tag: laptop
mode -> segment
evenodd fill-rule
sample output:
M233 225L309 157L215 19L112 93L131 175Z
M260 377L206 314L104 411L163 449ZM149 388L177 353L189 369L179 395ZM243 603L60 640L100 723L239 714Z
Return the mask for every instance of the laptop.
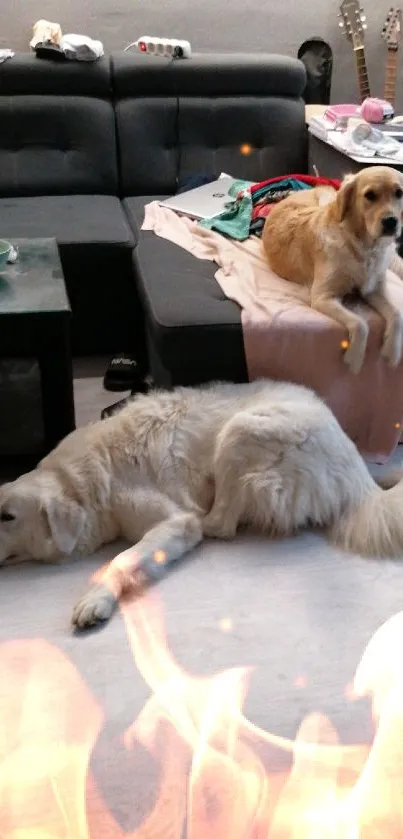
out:
M168 208L197 220L208 218L218 215L223 212L227 203L235 199L229 195L229 190L237 179L225 175L220 177L215 181L197 188L182 193L159 202L160 206Z

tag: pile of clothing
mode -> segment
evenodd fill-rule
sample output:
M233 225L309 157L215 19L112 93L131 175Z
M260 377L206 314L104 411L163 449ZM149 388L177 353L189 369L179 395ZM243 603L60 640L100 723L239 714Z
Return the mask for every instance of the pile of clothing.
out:
M60 24L42 19L34 23L33 34L30 44L31 49L34 50L37 56L43 58L50 58L54 60L63 60L68 59L82 61L95 61L105 54L102 41L94 40L84 35L72 34L63 35Z
M235 240L243 241L252 235L261 236L265 220L274 205L292 193L298 191L312 188L323 185L333 187L337 190L340 185L340 180L297 174L291 174L270 179L254 184L243 181L236 181L229 191L234 198L220 215L200 221L200 225L208 229L214 230Z

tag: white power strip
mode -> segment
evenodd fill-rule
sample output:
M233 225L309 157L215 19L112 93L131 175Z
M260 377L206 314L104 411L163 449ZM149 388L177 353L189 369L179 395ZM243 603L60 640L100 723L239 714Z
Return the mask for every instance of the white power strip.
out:
M191 55L191 46L189 41L176 39L152 37L153 36L143 36L136 41L130 44L125 48L125 52L132 47L136 47L140 51L152 55L170 58L189 58Z

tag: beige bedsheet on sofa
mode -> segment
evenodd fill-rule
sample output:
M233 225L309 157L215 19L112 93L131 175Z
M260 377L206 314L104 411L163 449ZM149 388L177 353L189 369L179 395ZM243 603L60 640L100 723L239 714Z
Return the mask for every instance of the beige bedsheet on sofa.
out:
M351 304L360 310L368 321L370 329L366 360L359 376L352 374L344 363L342 344L347 334L336 322L310 308L308 290L283 280L270 270L263 256L260 238L251 237L246 242L237 242L200 226L193 221L153 202L146 206L143 229L150 230L184 248L199 259L210 259L217 264L216 279L226 296L241 306L245 356L250 381L262 377L291 381L311 387L326 401L347 433L354 441L363 455L374 461L383 462L394 450L400 438L403 418L403 364L393 371L380 356L383 322L378 315L361 301ZM403 313L403 283L389 271L387 282L389 296Z

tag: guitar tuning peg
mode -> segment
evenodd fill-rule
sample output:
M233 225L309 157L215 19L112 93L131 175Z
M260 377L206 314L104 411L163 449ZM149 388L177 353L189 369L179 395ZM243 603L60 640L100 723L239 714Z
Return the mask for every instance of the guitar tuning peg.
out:
M338 23L340 29L344 29L344 25L343 21L340 21L339 24Z
M367 30L367 25L365 22L362 27L363 30Z
M361 22L364 23L366 20L367 19L365 14L361 14L360 17Z

